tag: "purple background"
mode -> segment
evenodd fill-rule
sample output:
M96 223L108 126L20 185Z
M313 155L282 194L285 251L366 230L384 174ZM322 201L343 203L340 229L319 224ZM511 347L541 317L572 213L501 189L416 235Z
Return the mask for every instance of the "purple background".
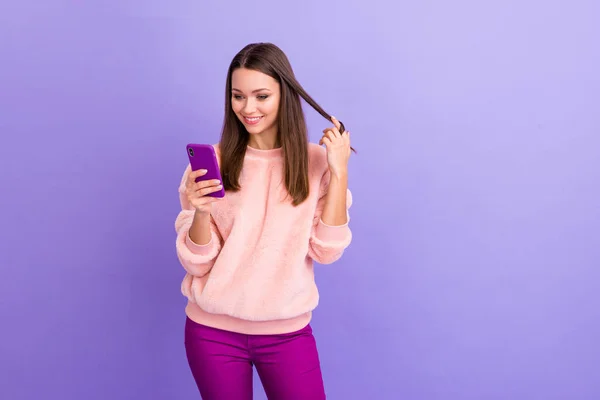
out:
M313 321L330 399L572 400L600 398L600 56L599 2L591 1L320 2L233 2L106 0L93 2L4 0L0 5L0 191L0 398L8 400L59 399L197 399L183 350L184 297L178 291L183 272L174 254L174 220L178 211L177 187L186 162L184 146L188 141L215 143L221 126L226 69L232 56L249 41L274 41L288 53L300 81L324 108L347 124L359 153L351 162L354 243L338 264L317 267L322 299ZM329 123L307 107L313 141ZM265 399L261 386L256 384L257 399Z

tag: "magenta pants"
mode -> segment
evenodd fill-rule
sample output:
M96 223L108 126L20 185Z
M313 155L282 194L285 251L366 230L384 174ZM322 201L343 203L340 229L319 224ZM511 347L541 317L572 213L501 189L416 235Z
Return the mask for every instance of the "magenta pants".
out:
M321 400L326 398L315 339L310 325L296 332L272 335L250 335L231 332L201 325L186 317L185 330L185 347L189 365L203 400L251 400L253 393L253 366L255 366L267 396L269 400Z

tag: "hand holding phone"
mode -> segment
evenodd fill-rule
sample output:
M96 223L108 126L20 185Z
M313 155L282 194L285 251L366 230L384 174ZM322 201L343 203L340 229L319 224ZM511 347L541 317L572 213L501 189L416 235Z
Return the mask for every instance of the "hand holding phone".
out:
M223 188L220 172L214 148L210 145L194 144L188 144L186 148L192 171L189 175L186 184L186 192L188 200L197 211L203 213L210 213L212 203L225 196L225 192Z

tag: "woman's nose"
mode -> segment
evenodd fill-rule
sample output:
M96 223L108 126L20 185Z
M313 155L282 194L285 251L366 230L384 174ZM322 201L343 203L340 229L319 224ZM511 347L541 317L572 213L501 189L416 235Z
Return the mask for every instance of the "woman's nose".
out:
M256 110L256 106L255 102L249 99L245 102L245 104L243 108L243 112L248 115L249 115L255 112Z

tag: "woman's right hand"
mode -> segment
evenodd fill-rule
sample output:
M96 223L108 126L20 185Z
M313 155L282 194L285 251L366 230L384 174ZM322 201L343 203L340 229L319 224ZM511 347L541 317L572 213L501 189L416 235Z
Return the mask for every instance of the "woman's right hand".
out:
M186 193L189 203L195 208L197 212L204 214L210 214L211 208L211 204L221 199L213 197L206 195L221 190L222 186L221 182L218 180L202 180L198 182L195 182L196 178L203 176L208 172L205 170L198 170L196 171L192 171L189 175L186 184Z

